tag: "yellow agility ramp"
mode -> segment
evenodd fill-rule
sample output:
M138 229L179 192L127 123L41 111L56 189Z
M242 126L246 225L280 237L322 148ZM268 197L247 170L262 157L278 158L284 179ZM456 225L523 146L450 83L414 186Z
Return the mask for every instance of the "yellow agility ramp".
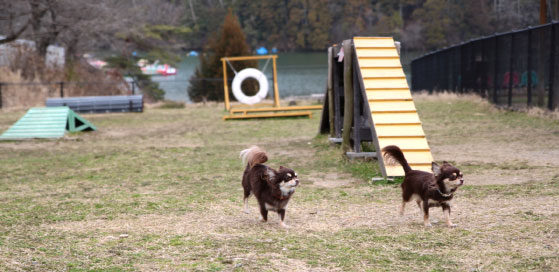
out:
M357 73L359 82L364 92L365 105L368 104L371 115L374 141L378 152L387 145L396 145L400 147L412 169L431 172L431 165L433 158L426 138L400 61L400 57L392 37L355 37L353 39L358 69ZM403 176L404 172L400 165L386 165L380 153L378 156L383 176Z

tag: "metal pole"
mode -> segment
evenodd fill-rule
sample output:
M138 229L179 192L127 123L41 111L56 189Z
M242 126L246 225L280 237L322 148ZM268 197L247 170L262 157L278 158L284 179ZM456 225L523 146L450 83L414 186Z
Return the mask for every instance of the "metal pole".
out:
M0 108L2 108L2 83L0 83Z
M554 79L555 51L555 47L556 39L555 35L557 23L551 25L551 44L549 62L550 67L549 68L549 91L548 106L549 110L553 110L557 105L554 102L555 97L554 90Z
M463 61L464 63L463 56L463 50L464 46L462 43L459 48L459 56L460 60L459 69L460 69L458 75L459 75L458 82L458 89L459 93L463 93L463 83L464 79L463 74Z
M511 47L509 61L510 61L509 72L509 77L508 96L508 106L511 107L512 105L512 94L513 74L513 67L514 47L514 33L512 33L511 36Z
M60 97L63 98L64 96L64 90L63 92L64 86L64 82L59 82L60 86Z
M498 37L496 34L494 40L495 40L494 53L494 65L493 82L494 86L493 97L493 101L497 106L498 102L498 51Z
M532 59L531 53L532 41L532 31L530 27L528 30L528 44L527 49L528 47L527 62L527 107L531 106L532 102L532 91L531 84L532 82L531 77L532 63L531 65Z

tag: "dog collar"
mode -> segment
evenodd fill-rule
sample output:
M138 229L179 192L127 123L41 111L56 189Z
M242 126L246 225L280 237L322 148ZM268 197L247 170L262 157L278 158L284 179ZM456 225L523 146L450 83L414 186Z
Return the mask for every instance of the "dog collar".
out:
M439 188L437 188L438 191L440 195L442 195L444 197L450 197L452 196L454 192L451 192L447 194L441 192Z

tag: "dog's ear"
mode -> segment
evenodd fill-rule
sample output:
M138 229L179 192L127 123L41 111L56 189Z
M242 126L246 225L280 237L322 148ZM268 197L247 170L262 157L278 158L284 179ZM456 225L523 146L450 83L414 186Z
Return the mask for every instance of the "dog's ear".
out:
M284 169L286 167L280 166L279 169L280 170Z
M437 176L441 174L441 168L436 162L432 162L432 170L436 177Z

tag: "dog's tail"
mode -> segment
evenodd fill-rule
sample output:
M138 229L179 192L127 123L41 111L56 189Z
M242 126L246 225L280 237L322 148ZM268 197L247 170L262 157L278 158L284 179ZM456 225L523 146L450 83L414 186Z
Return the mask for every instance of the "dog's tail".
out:
M268 160L267 155L264 150L263 150L257 146L252 146L251 148L245 149L240 152L240 156L242 160L243 164L245 164L246 163L249 169L253 167L254 165L259 164L265 163Z
M389 145L391 146L387 146L382 149L384 161L388 164L393 164L396 162L400 164L403 168L405 173L407 173L412 170L407 161L405 158L403 153L399 147L394 145Z

